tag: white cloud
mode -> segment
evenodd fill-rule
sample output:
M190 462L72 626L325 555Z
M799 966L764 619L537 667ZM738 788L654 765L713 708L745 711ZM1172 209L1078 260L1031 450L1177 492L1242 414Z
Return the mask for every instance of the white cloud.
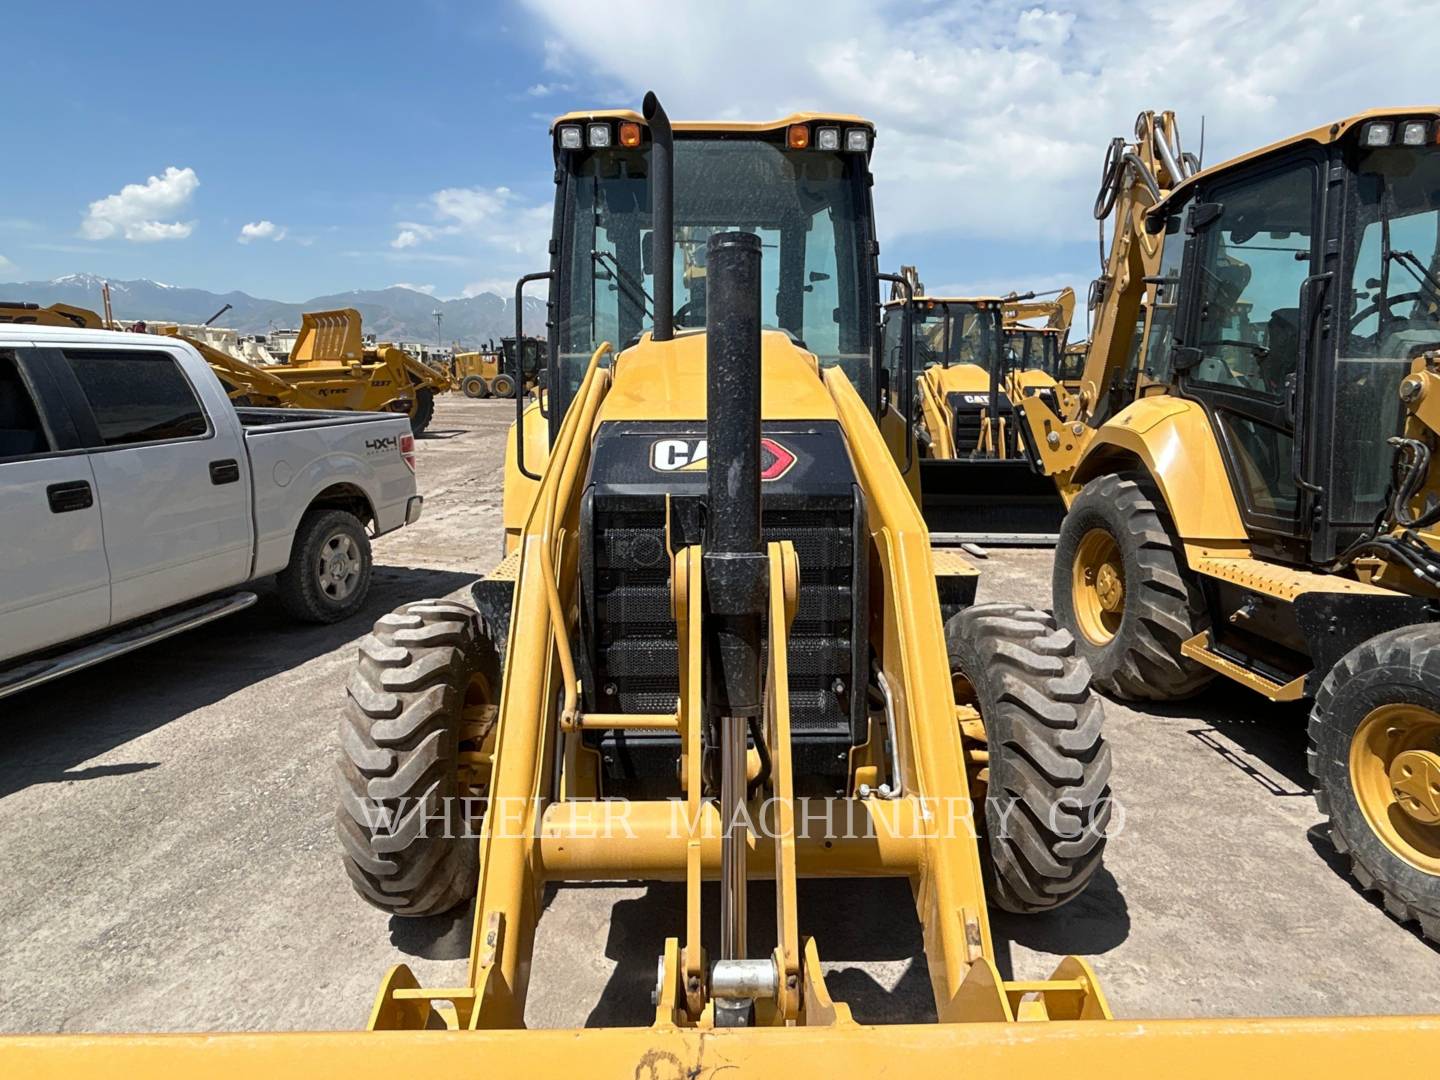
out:
M288 231L286 227L279 226L267 219L243 225L237 238L238 242L247 244L255 240L266 239L278 242L285 238Z
M8 270L14 267L14 264L9 259L2 255L0 255L0 271Z
M389 287L406 289L422 293L433 296L436 290L435 284L414 284L406 282L398 282Z
M568 84L557 82L546 83L542 82L531 85L525 92L530 97L540 98L547 97L556 93L569 91L574 88Z
M513 297L515 285L515 279L504 279L495 278L475 281L468 284L461 290L461 297L468 298L486 294L495 294L502 298Z
M165 221L160 219L174 217L186 207L200 183L194 169L169 166L161 176L152 176L143 184L126 184L121 191L90 203L81 230L83 237L94 240L103 240L119 235L130 241L143 242L185 238L191 234L195 222Z
M484 257L488 266L498 265L508 270L532 269L549 261L545 251L552 211L550 203L528 204L507 186L489 188L447 188L434 192L426 202L431 222L402 221L396 224L397 233L390 243L394 257L433 258L454 258L456 250L464 250L472 258ZM450 254L416 252L412 249L439 241Z
M1022 39L1042 45L1054 47L1063 44L1068 37L1075 22L1075 15L1067 12L1052 12L1039 7L1021 11L1016 28L1016 35Z
M1202 5L1110 4L1026 5L934 3L920 8L893 0L833 0L820 21L810 6L747 0L721 5L695 0L667 0L662 20L648 0L621 0L585 7L562 0L523 0L544 22L547 58L566 57L568 71L592 70L596 85L618 84L624 94L595 104L630 105L654 87L673 118L729 116L763 119L807 108L859 113L877 122L875 197L883 250L898 237L944 237L956 243L1093 243L1096 227L1089 210L1108 138L1131 132L1136 114L1144 108L1175 108L1189 150L1198 150L1201 116L1207 129L1206 161L1212 162L1375 105L1432 99L1429 38L1414 32L1414 7L1403 0L1373 0L1358 17L1349 0L1218 0ZM744 58L744 78L716 78L737 56Z

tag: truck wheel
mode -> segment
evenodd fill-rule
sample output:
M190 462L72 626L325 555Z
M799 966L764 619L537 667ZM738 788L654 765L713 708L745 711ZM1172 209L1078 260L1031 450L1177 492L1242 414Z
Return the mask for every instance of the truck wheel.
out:
M346 712L340 728L340 802L337 823L345 868L357 892L370 903L397 916L422 917L446 912L476 894L480 819L470 813L489 779L462 769L462 753L479 751L492 732L501 669L494 644L477 612L465 605L444 599L412 602L381 618L359 645L358 660L347 690Z
M418 436L426 430L433 419L435 404L435 396L434 391L428 388L421 387L414 390L414 401L409 416L412 434Z
M491 393L498 398L509 399L514 397L515 391L515 381L509 376L502 373L495 376L491 383Z
M280 602L290 615L299 620L317 623L332 623L348 617L361 607L367 597L372 571L372 555L369 539L361 522L347 511L320 507L309 510L302 518L293 542L290 562L277 576Z
M1074 639L1046 613L1015 604L994 603L974 606L954 614L946 625L946 644L957 704L971 704L980 711L988 750L988 777L985 788L981 854L989 901L1006 911L1025 914L1052 910L1079 895L1101 864L1110 812L1111 754L1102 734L1103 705L1091 691L1089 666L1076 653Z
M1089 482L1074 500L1062 522L1057 543L1052 582L1052 603L1057 620L1075 635L1079 655L1088 661L1096 687L1120 700L1175 700L1193 695L1210 682L1215 673L1182 655L1181 644L1210 626L1199 589L1180 565L1175 542L1146 491L1134 481L1110 474Z
M488 394L488 388L483 378L477 375L469 375L462 380L461 387L465 396L472 398L485 398Z
M1319 811L1327 817L1331 839L1337 851L1348 858L1352 873L1363 889L1380 893L1386 910L1402 923L1418 923L1425 937L1440 944L1440 626L1429 624L1399 628L1376 636L1347 653L1326 676L1316 696L1309 723L1309 763Z

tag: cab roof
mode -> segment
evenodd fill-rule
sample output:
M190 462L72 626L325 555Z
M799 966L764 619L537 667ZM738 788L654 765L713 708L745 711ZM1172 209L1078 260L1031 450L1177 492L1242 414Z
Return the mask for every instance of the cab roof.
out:
M824 122L840 125L863 126L874 132L874 124L864 118L849 114L814 112L797 112L775 120L748 122L725 120L671 120L672 129L677 132L752 133L763 133L782 130L794 124ZM561 124L603 120L632 122L648 127L642 115L632 110L616 109L574 111L558 116L550 123L551 134Z
M1334 122L1318 126L1200 170L1177 185L1150 213L1160 213L1164 207L1186 197L1193 186L1200 181L1228 171L1236 167L1292 147L1308 144L1329 145L1339 141L1359 126L1373 120L1417 120L1440 121L1440 105L1431 104L1411 107L1384 107L1367 110Z

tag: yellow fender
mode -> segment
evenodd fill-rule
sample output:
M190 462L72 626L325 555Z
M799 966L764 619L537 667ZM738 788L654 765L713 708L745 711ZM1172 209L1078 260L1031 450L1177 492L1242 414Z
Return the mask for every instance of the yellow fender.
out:
M1203 409L1194 403L1168 396L1155 396L1135 401L1102 426L1085 442L1064 494L1067 504L1088 480L1116 470L1116 459L1123 456L1137 457L1159 489L1182 542L1190 543L1210 541L1245 542L1247 535L1213 427Z

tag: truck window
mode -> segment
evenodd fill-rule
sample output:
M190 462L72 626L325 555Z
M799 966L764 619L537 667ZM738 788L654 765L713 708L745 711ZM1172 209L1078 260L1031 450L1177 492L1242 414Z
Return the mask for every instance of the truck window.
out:
M34 401L20 374L14 350L0 349L0 460L46 454L51 448Z
M208 430L207 420L194 393L174 357L166 353L149 351L67 350L65 354L92 409L105 447L204 436Z

